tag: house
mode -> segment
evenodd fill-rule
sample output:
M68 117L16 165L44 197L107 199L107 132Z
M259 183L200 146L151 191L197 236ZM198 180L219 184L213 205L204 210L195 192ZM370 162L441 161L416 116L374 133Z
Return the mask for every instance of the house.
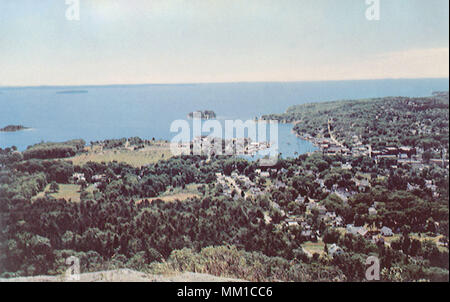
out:
M393 236L393 232L392 229L388 228L390 227L383 226L380 231L380 234L381 232L382 236L384 236L388 237Z
M295 201L300 204L303 204L305 201L305 197L304 197L300 195L299 194Z
M277 181L275 185L275 187L278 189L287 187L286 186L286 184L280 181Z
M100 175L96 175L92 176L92 180L95 182L99 182L106 179L106 175L102 174L98 174Z
M377 211L374 207L370 207L368 210L368 214L371 215L377 215Z
M329 248L328 246L328 255L331 255L329 256L334 257L334 255L340 255L344 253L343 249L336 245L337 244L332 244L332 246L331 244Z
M334 193L345 202L349 201L348 200L348 196L349 198L351 195L350 193L345 191L346 190L340 189L339 189L334 192Z
M262 177L266 178L270 177L270 173L266 171L265 172L261 172L260 175Z
M370 187L370 184L368 180L364 179L358 180L359 179L354 179L354 181L357 187L360 192L364 192L366 189L366 188Z
M386 147L384 151L384 155L393 155L397 156L399 153L399 152L398 148L394 147Z
M368 230L363 227L356 227L352 224L348 224L346 228L347 233L349 233L355 235L360 235L364 237L368 232Z
M364 237L368 232L368 230L363 227L359 227L357 231L357 235L358 234Z
M357 230L355 228L353 224L348 224L346 227L346 232L352 234L356 234Z
M289 227L297 226L299 225L297 221L293 220L288 220L286 221L288 226Z
M363 179L359 180L360 179L355 179L355 184L359 187L361 187L366 188L364 187L369 187L370 185L369 181L367 179Z
M412 147L403 146L399 148L399 149L402 155L406 155L406 157L412 157L412 156L417 154L417 152L416 148Z
M346 170L350 170L352 169L352 165L348 163L344 163L346 164L341 164L341 169Z
M311 227L306 221L302 221L300 224L302 228L306 230L310 230L311 228Z
M326 212L326 214L325 214L328 218L333 219L337 218L336 217L336 213L334 212Z
M317 208L318 206L316 202L312 200L310 200L310 201L307 205L306 207L308 211L309 209L310 211Z
M407 183L407 191L413 191L420 188L420 186L416 185L412 185L409 183Z
M408 158L408 154L404 153L399 153L398 156L399 159L407 159Z
M324 182L324 180L322 179L316 179L316 183L318 183L322 188L325 187Z
M81 181L86 181L84 173L74 173L72 176L73 181L76 183L83 182Z
M435 185L431 182L426 181L426 188L430 189L432 192L436 192L437 190L437 186Z
M341 216L337 216L333 221L332 219L332 225L336 227L340 227L343 226L344 222L342 217Z
M311 238L312 236L312 231L310 230L304 230L301 232L301 236L308 238Z

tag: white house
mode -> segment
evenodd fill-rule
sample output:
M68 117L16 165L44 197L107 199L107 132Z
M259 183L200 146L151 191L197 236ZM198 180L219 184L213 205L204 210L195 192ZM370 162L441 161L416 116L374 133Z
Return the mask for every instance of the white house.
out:
M352 169L352 165L348 163L344 163L346 164L341 164L341 169L347 170L351 170Z
M388 236L386 237L393 236L393 232L392 229L388 228L390 227L383 226L381 230L380 229L380 233L384 236Z
M264 178L270 177L270 173L266 171L267 172L261 172L260 175L262 177L266 177Z
M332 257L334 257L334 255L339 255L343 254L344 251L340 247L335 244L331 244L333 245L330 245L330 247L328 247L328 254Z
M299 225L297 221L292 220L288 220L287 222L286 220L288 227L292 227L297 226Z
M363 227L356 227L352 224L348 224L346 227L347 234L348 233L355 235L358 234L362 236L365 236L367 234L368 230Z
M337 227L343 226L343 222L344 222L342 217L341 216L337 216L333 221L332 224Z
M377 214L377 210L373 207L370 207L368 210L369 215L376 215Z
M303 196L299 195L298 196L295 201L298 203L303 204L305 202L305 198Z
M74 181L74 182L78 183L82 181L86 181L84 173L74 173L72 176L72 177Z

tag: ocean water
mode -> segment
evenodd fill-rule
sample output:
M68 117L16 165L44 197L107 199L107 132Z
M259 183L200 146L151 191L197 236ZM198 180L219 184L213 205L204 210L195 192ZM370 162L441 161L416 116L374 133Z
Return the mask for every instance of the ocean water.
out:
M412 80L385 80L277 83L236 83L177 85L133 85L113 86L0 88L0 127L12 124L22 125L33 128L29 130L9 133L0 132L0 148L15 146L24 151L27 146L44 141L61 141L78 138L82 138L87 142L106 139L137 136L148 139L154 138L171 140L176 134L169 131L173 120L184 119L189 112L208 109L216 112L219 122L228 119L238 119L245 120L269 113L283 113L289 106L297 104L335 100L390 96L428 96L434 91L448 90L448 79L416 79ZM316 149L310 143L297 138L291 132L292 126L279 124L279 148L284 157L312 151ZM82 93L60 93L69 90L83 90L88 92Z

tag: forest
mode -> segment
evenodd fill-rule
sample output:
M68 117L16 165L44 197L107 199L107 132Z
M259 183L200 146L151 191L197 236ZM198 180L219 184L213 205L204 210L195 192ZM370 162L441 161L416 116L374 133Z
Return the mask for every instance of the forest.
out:
M371 145L374 150L380 149L389 146L405 146L418 147L428 150L435 148L440 149L449 145L449 120L448 116L449 108L448 92L420 98L396 97L390 97L374 99L350 100L314 103L292 106L283 114L264 115L261 119L272 120L277 120L290 123L295 123L294 130L299 135L307 134L313 137L323 136L330 137L326 130L330 121L331 129L338 140L348 147L352 145L354 135L358 137L364 145Z
M319 154L301 155L293 159L280 159L275 167L264 168L270 176L262 178L257 163L234 157L178 156L139 168L116 162L102 163L91 162L78 166L65 159L63 151L69 146L77 153L83 143L77 140L66 143L50 143L34 145L23 152L10 148L0 150L0 277L7 278L21 276L62 274L66 268L65 259L70 256L80 257L83 272L126 267L148 272L195 271L256 281L364 281L366 268L365 259L372 254L380 258L382 269L382 279L388 281L448 281L448 171L438 167L417 171L405 164L397 169L389 169L369 158L349 158ZM389 226L398 236L388 245L357 234L346 233L325 223L317 209L307 210L309 206L316 203L342 217L345 225L380 227ZM234 174L246 176L262 193L257 195L233 193L227 196L218 182L216 172L229 177ZM77 174L84 175L80 188L80 202L54 198L51 194L39 195L50 183L69 184ZM178 188L182 189L191 184L199 184L199 196L180 201L166 202L156 199L161 193ZM292 215L302 219L318 236L305 235L302 225L290 226L284 222ZM310 255L302 248L305 243L324 242L324 251ZM333 191L338 186L353 192L346 202ZM369 186L362 189L357 184L361 174L372 175ZM337 244L344 252L333 256L327 250L333 244ZM425 184L425 179L434 179L437 189L434 193ZM368 215L368 207L377 202L377 215ZM349 162L353 168L345 170L340 167ZM295 202L298 196L306 197L304 203ZM440 238L438 243L426 238ZM408 184L414 186L414 190L407 190ZM92 185L94 190L85 190Z

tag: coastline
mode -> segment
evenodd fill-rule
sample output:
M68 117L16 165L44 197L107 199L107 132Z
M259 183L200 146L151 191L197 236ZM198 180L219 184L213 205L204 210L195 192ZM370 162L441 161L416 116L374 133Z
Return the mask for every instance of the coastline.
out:
M318 151L323 151L320 146L321 145L319 145L313 140L312 140L309 138L303 136L294 131L293 127L291 130L292 135L293 134L298 138L309 142L314 145L314 146L318 148L317 152ZM297 123L292 123L290 124L294 125Z

